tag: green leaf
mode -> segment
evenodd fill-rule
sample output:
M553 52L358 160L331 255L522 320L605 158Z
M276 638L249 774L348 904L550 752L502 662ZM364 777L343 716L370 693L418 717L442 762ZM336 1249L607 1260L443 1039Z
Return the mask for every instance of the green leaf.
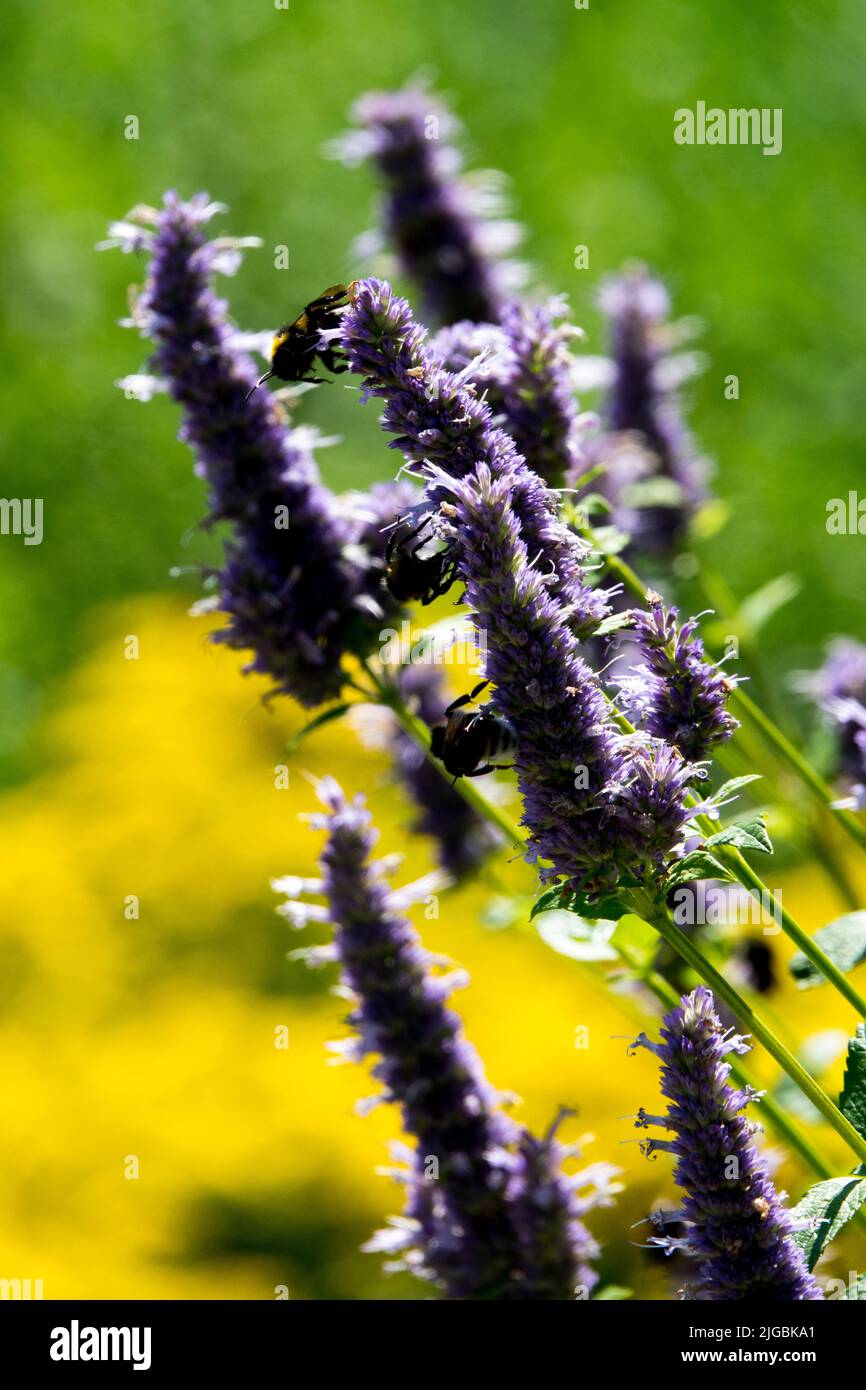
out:
M814 935L813 941L843 973L848 973L866 959L866 911L857 911L842 916L818 930ZM799 951L790 960L789 969L801 989L813 988L826 983L825 976Z
M350 704L344 703L325 710L314 718L291 738L287 744L285 751L287 756L292 756L309 735L325 725L345 715L350 708Z
M717 807L732 799L739 790L747 784L760 779L761 774L750 774L729 779L714 793L705 799L705 804Z
M609 943L616 923L608 919L591 921L565 909L553 909L537 915L537 926L539 934L545 943L560 954L582 962L610 961L618 959L617 952Z
M673 866L665 882L665 889L669 890L685 882L703 879L711 879L725 881L734 881L734 875L712 855L703 850L695 850L676 862Z
M794 1232L792 1238L805 1255L808 1268L812 1270L824 1249L855 1215L866 1200L866 1178L854 1175L826 1180L814 1185L790 1214L798 1222L806 1223L805 1228Z
M549 889L539 897L531 909L530 920L542 913L560 909L591 920L616 920L632 909L614 896L608 896L596 901L583 894L569 890L561 884Z
M762 813L748 820L730 825L705 841L707 847L724 844L731 844L738 848L767 853L773 853L772 842L766 829L765 818Z
M862 1137L866 1138L866 1025L859 1023L856 1028L855 1035L849 1042L843 1088L840 1099L840 1110Z
M797 596L801 588L801 582L795 575L786 573L775 577L743 600L740 605L738 616L751 637L757 636L775 614L784 606Z
M593 636L601 636L633 626L633 616L628 612L623 613L615 613L604 619L593 629Z
M629 1287L612 1284L607 1284L600 1291L594 1294L593 1301L623 1301L633 1298L633 1290Z

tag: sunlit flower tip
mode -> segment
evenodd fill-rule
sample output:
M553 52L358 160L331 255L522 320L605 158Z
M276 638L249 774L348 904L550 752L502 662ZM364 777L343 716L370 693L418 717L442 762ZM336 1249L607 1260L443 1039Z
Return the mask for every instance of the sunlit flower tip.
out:
M687 761L695 763L704 759L712 748L732 736L739 724L725 707L737 682L706 657L702 641L696 634L698 623L695 617L678 626L678 609L666 609L660 597L652 592L647 595L648 608L632 610L632 624L645 664L621 682L621 696L625 708L633 710L650 734L675 746Z
M462 319L495 322L507 297L519 287L524 277L523 269L505 258L521 238L516 223L501 220L504 207L501 176L464 176L461 157L453 141L460 128L454 116L422 87L414 85L401 91L368 93L355 104L351 116L357 128L330 147L332 152L351 164L372 160L383 185L383 240L394 247L402 272L418 286L426 316L438 323L452 323ZM366 235L363 248L366 253L379 249L383 241Z
M302 877L291 875L287 875L271 879L270 886L273 891L291 899L297 898L305 894L321 895L324 891L324 882L321 878Z
M675 1180L685 1194L681 1212L689 1231L673 1245L667 1236L650 1240L666 1250L685 1248L698 1264L698 1285L688 1296L719 1301L746 1299L772 1301L818 1300L823 1296L792 1236L794 1224L770 1178L767 1163L752 1142L755 1127L741 1114L753 1094L732 1084L726 1054L748 1051L746 1040L720 1024L711 991L701 985L666 1016L661 1030L662 1044L653 1044L641 1034L637 1045L648 1046L662 1061L662 1092L670 1104L664 1117L644 1116L645 1124L659 1124L673 1136L669 1139L647 1139L640 1145L649 1156L662 1151L676 1155Z
M326 922L330 920L327 908L322 905L298 902L289 900L282 904L276 909L278 914L284 918L294 929L301 929L313 922Z
M495 424L490 409L465 382L442 368L439 359L424 347L424 332L415 321L407 302L395 295L386 281L367 279L354 283L351 306L342 321L342 341L353 370L364 379L365 393L385 400L382 424L411 467L427 478L427 498L432 509L449 500L450 484L469 477L482 465L494 479L506 479L511 504L532 564L537 567L551 593L570 611L570 624L580 636L590 635L609 611L608 595L588 585L583 566L588 547L558 521L556 498L522 458L509 434Z

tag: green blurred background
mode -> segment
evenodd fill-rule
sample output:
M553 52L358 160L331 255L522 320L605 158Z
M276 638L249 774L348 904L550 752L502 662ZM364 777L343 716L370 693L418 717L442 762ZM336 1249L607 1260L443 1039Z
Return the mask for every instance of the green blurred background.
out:
M170 189L205 190L231 207L219 227L265 241L224 289L242 326L270 329L325 285L357 274L348 246L374 220L372 179L321 158L356 94L427 71L466 124L469 165L505 169L538 282L568 294L593 352L602 348L594 298L601 275L638 256L666 278L678 313L702 317L709 369L692 387L694 425L733 518L704 548L741 598L780 571L795 570L804 588L763 632L764 663L779 675L814 663L827 634L863 631L864 541L825 534L825 503L857 486L863 403L865 18L859 2L592 0L584 12L565 0L335 0L151 2L113 7L8 0L0 93L7 163L3 241L2 495L45 499L45 540L39 548L0 536L0 755L6 895L2 960L9 980L0 1018L19 1063L7 1077L21 1116L6 1155L4 1276L49 1274L49 1295L265 1296L282 1271L295 1296L402 1296L355 1247L397 1199L372 1175L388 1125L350 1114L362 1077L326 1073L321 1043L340 1022L336 1002L282 959L287 944L270 915L266 877L311 860L293 816L309 792L282 801L269 780L294 714L265 715L228 655L215 655L185 614L199 581L168 574L212 554L198 530L204 503L170 401L127 402L112 382L145 363L145 344L116 326L142 263L93 250L110 220ZM475 971L476 1032L497 1081L523 1092L538 1123L571 1090L616 1161L624 1128L610 1116L610 1074L622 1075L622 1112L636 1109L652 1076L606 1041L623 1019L535 942L477 930L484 890L461 896L434 932ZM304 397L303 416L347 440L321 458L329 482L341 489L393 473L371 407L359 412L355 393L337 389ZM673 144L673 110L696 103L784 108L784 150L776 159L753 147L683 148ZM405 812L372 754L356 754L348 733L330 734L306 761L368 788L395 841ZM303 1063L287 1091L268 1038L290 998L301 1022ZM663 1275L635 1261L619 1217L607 1275L655 1297ZM570 1028L592 1016L605 1057L576 1067ZM122 1180L122 1157L150 1143L157 1174L151 1187ZM816 926L833 910L803 865L804 919ZM630 1160L636 1214L665 1179ZM513 1039L509 985L534 992L521 1041ZM125 921L121 903L146 882L150 898L138 924ZM122 661L122 637L142 636L141 663ZM822 994L809 1026L839 1022ZM289 245L291 270L275 271L272 247ZM590 269L574 270L575 245L589 245ZM724 376L739 376L740 400L724 399ZM138 116L140 139L124 139L126 116ZM556 1043L541 1036L548 1018L560 1018Z

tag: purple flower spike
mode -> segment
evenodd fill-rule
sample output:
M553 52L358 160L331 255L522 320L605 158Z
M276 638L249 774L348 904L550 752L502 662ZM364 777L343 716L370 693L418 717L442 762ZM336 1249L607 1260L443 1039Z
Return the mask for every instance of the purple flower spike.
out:
M420 87L411 87L397 92L370 92L357 102L351 113L357 128L336 144L336 152L348 163L373 160L383 184L383 221L386 241L395 248L402 272L418 286L425 316L439 325L465 319L496 322L507 298L522 284L522 268L504 258L520 240L520 229L511 221L502 219L501 177L490 174L470 179L461 173L462 159L453 141L461 127L451 113ZM371 236L364 238L364 249L379 249Z
M355 1059L376 1055L373 1073L385 1086L384 1099L400 1105L405 1129L418 1144L409 1154L407 1214L367 1247L401 1256L401 1267L435 1280L451 1298L572 1299L594 1245L577 1215L594 1202L575 1203L566 1180L555 1171L552 1148L542 1157L533 1141L500 1110L501 1098L486 1080L480 1059L464 1037L459 1017L446 1006L446 997L463 977L434 975L434 963L404 915L406 907L448 883L440 874L396 891L385 880L393 864L371 859L376 837L361 797L350 804L336 783L327 778L317 787L326 812L311 819L328 833L321 859L322 880L277 879L272 886L290 899L280 910L295 926L328 919L334 923L334 945L306 953L316 962L335 957L356 1003L349 1020L359 1035L349 1054ZM325 894L327 908L296 901L301 894ZM522 1267L524 1251L532 1256L532 1270ZM556 1246L541 1253L547 1232Z
M151 253L151 265L135 321L156 344L152 367L185 411L181 435L196 454L196 470L208 483L211 522L229 522L234 530L218 580L217 606L230 620L215 639L254 655L248 668L272 678L276 691L291 694L308 707L335 697L344 681L340 662L346 650L365 646L371 622L378 628L382 614L371 593L379 578L358 546L347 550L358 529L320 483L312 452L313 432L287 429L273 400L262 390L248 395L257 378L251 359L237 347L224 305L210 289L215 271L236 269L238 250L207 240L202 227L220 208L201 194L186 203L169 193L160 213L141 212L155 222L155 229L139 228L139 245ZM129 245L137 228L121 224L119 231Z
M635 609L632 615L636 639L646 663L635 675L623 680L624 706L634 710L651 734L672 744L690 763L703 760L714 746L729 739L739 725L725 706L735 682L705 657L703 643L696 633L697 619L691 618L678 628L676 607L666 611L661 596L648 592L648 610Z
M645 739L626 739L615 729L598 679L579 654L579 645L550 591L545 575L531 563L512 503L515 482L506 475L495 479L483 463L473 478L450 483L453 501L442 508L462 543L461 575L466 584L466 597L486 642L485 675L494 683L493 706L514 732L515 760L532 855L552 865L542 875L561 874L575 891L598 892L615 885L623 872L645 878L677 843L688 816L684 805L688 781L695 771L672 749L648 752ZM447 479L439 472L432 474L432 483L445 487Z
M792 1221L751 1138L757 1128L741 1114L756 1095L729 1083L730 1066L724 1059L729 1052L746 1053L748 1042L724 1029L716 1012L712 993L701 985L665 1017L660 1045L642 1035L635 1043L656 1053L662 1064L662 1091L670 1103L664 1117L639 1114L636 1127L658 1125L672 1133L672 1140L645 1140L644 1153L665 1150L677 1156L674 1178L686 1194L679 1218L687 1223L688 1235L675 1242L663 1235L651 1238L651 1243L671 1252L680 1247L699 1262L699 1284L685 1296L707 1300L796 1301L821 1299L823 1295L792 1237Z
M572 380L572 361L567 347L578 331L562 320L567 308L562 300L552 300L545 304L528 308L512 305L503 313L502 324L507 342L504 377L501 389L501 404L506 427L529 466L552 487L561 486L565 478L578 463L581 433Z
M679 377L695 369L686 362L678 362L670 354L669 301L664 285L643 267L635 267L609 280L602 290L601 306L607 317L614 373L604 412L604 423L609 436L594 448L599 457L609 456L612 475L606 484L620 510L620 521L640 549L663 555L672 549L695 510L705 498L706 464L696 456L695 446L681 416L675 392ZM634 456L617 441L630 435L649 456L638 478L634 478Z
M482 464L493 478L507 478L512 506L531 559L544 572L544 583L565 608L570 626L578 636L590 636L609 610L608 595L587 585L582 563L587 548L557 520L555 496L525 462L508 434L494 424L491 411L462 376L444 370L441 357L424 346L425 332L414 320L407 302L396 296L386 282L372 279L355 282L351 289L352 305L342 319L341 336L353 371L365 378L365 394L385 400L382 428L396 436L392 443L418 471L437 466L445 476L440 483L428 484L427 494L433 509L447 496L448 479L466 479Z

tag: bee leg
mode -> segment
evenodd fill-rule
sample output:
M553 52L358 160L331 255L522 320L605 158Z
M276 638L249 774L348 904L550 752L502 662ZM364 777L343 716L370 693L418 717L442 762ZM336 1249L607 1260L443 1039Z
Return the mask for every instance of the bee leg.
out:
M469 777L477 777L501 770L509 770L513 768L514 764L501 765L489 764L485 764L480 767L472 771L464 774Z
M467 694L458 698L449 705L444 712L446 718L453 712L471 702L472 696Z

